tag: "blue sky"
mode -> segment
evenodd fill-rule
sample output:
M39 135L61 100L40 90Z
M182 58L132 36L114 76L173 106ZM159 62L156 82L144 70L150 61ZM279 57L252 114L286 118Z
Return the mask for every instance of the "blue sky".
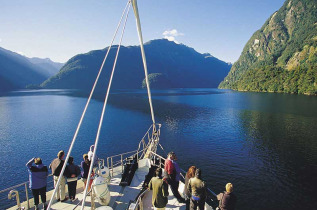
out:
M113 34L127 0L34 0L29 1L23 0L0 0L0 47L32 57L50 58L54 61L65 62L76 54L85 53L91 50L101 49L109 45ZM141 20L144 41L166 37L193 48L201 53L209 53L218 58L227 62L235 62L239 57L245 44L254 32L260 28L269 17L283 5L284 0L138 0L139 11ZM123 40L123 45L138 45L138 40L133 13L131 9L125 36Z

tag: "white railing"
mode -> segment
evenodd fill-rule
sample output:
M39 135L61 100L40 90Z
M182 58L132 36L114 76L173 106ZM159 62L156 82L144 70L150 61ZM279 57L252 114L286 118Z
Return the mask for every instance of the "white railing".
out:
M11 187L6 188L0 191L0 195L8 192L8 196L4 196L4 197L0 199L0 203L4 201L5 200L9 199L10 200L15 197L16 199L16 204L18 207L18 209L30 209L30 205L28 188L27 184L28 186L29 181L27 181L20 184L15 185ZM27 202L27 206L25 207L21 207L21 196L20 192L25 192L25 197ZM19 190L21 191L16 190L21 187L24 186L24 190ZM48 181L48 184L53 183L53 179L52 181ZM7 207L11 207L9 205L8 203ZM48 175L48 177L52 176L53 175ZM13 194L14 193L16 194Z
M138 145L138 149L133 151L127 152L112 156L108 157L107 158L107 166L110 170L113 176L114 171L113 170L115 167L121 165L121 173L123 173L124 165L132 158L136 158L138 162L138 160L144 158L147 154L150 148L156 152L156 147L159 141L160 131L161 124L154 124L154 127L152 124L140 141ZM152 128L152 133L151 131Z
M154 165L160 168L163 168L164 170L165 162L166 158L163 157L157 154L158 153L151 152L152 156L152 165ZM134 207L133 210L137 209L141 209L142 210L142 198L147 191L146 189L144 192L139 195L137 199ZM185 172L182 168L180 174L184 181L185 184L185 182L186 170ZM217 196L213 191L208 188L207 187L208 192L212 194L213 196L217 197ZM210 198L211 201L215 201L214 200Z

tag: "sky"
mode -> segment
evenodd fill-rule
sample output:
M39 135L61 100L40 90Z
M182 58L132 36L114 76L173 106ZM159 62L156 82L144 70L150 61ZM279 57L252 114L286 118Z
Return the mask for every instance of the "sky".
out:
M65 62L73 56L109 46L113 35L127 0L35 0L28 1L24 0L0 0L0 47L16 52L29 57L49 58L56 62ZM177 43L181 43L193 48L200 53L209 53L221 60L233 63L238 60L245 44L256 30L260 29L267 19L284 4L284 0L138 0L138 4L144 42L156 39L166 38ZM131 8L123 41L123 45L139 45L134 16ZM115 41L116 45L119 39Z

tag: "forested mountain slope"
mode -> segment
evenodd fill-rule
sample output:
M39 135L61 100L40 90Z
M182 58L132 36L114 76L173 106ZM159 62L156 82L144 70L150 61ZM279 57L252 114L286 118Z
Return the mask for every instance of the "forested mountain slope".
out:
M235 62L228 75L220 84L219 88L243 91L254 91L277 92L294 93L316 95L317 89L317 0L286 0L283 6L267 20L260 30L256 31L245 46L241 55L237 62Z

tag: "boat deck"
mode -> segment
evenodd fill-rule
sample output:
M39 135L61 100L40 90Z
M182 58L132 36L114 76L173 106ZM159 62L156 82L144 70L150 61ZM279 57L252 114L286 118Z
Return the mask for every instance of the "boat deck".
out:
M109 205L111 207L115 210L124 210L128 208L130 201L134 201L140 192L144 181L145 177L149 170L149 160L144 159L139 161L139 167L135 173L130 186L119 186L121 179L121 166L114 168L114 173L112 177L110 182L109 187L111 198ZM51 209L57 209L70 210L75 208L83 197L84 186L82 181L78 181L77 186L77 192L76 197L77 199L73 202L69 200L65 202L58 202L54 201L53 206L52 204ZM169 188L169 192L168 203L165 209L185 209L186 205L182 203L178 203L177 199L173 195ZM151 202L152 198L152 193L153 192L149 191L144 194L143 201L143 209L153 209ZM91 209L91 197L87 195L85 205L85 209ZM53 193L53 189L47 193L47 199L49 202L49 199ZM184 184L180 181L179 191L182 192L184 188ZM103 209L96 199L95 201L95 206L98 210L98 208ZM30 199L30 209L34 209L34 203L33 199ZM27 202L23 202L20 206L27 208ZM9 209L17 209L17 205ZM42 209L43 207L43 203L38 206ZM82 204L80 204L76 209L80 209ZM66 189L67 192L67 186Z

